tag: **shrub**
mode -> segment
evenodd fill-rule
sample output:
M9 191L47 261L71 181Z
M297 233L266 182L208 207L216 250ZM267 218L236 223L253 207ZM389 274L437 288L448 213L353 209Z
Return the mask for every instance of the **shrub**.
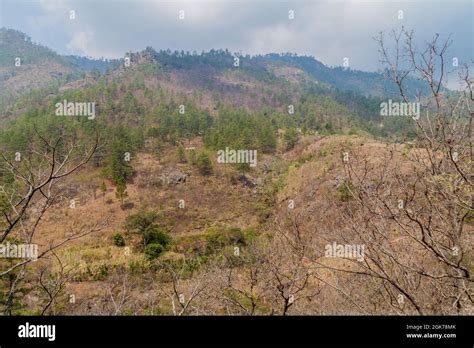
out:
M213 168L212 169L212 164L207 154L203 153L201 153L197 158L197 166L200 174L203 175L208 175L212 174Z
M125 242L123 236L119 233L115 233L113 237L113 242L115 246L117 246L121 247L125 245Z
M171 240L170 236L164 231L161 229L154 226L150 226L152 227L146 229L143 233L143 241L145 246L152 244L159 244L163 246L165 248L170 244Z
M116 193L115 191L116 198L120 199L122 206L124 202L124 200L128 195L127 190L126 192L127 187L125 181L123 180L119 180L116 187Z
M353 187L352 183L348 180L346 179L345 181L338 186L336 195L338 200L343 202L347 202L348 200L352 198L352 196L351 192L353 188Z
M196 151L194 150L190 150L189 153L189 161L190 161L192 165L196 165L197 161L196 156Z
M157 219L158 221L159 215L154 211L148 211L146 212L142 212L128 216L125 222L125 227L128 232L140 235L142 237L143 245L144 250L149 244L160 244L166 250L171 242L171 238L163 228L156 224Z
M207 237L207 242L206 251L208 254L230 245L234 246L239 245L245 245L246 243L245 235L240 228L219 228L217 231L211 230Z
M105 183L106 182L102 182L100 186L100 190L102 193L104 197L107 191L107 187Z
M149 244L145 247L144 252L145 255L148 260L152 260L155 259L160 256L160 255L165 249L161 244L157 243L152 243L150 244Z
M284 133L284 138L286 146L286 150L291 150L297 144L299 137L298 133L295 129L291 128Z
M183 146L179 145L177 149L177 154L178 162L181 163L185 163L187 162L185 154L185 150L184 150Z
M128 216L125 221L125 227L129 232L134 233L140 234L144 232L148 228L155 223L159 216L155 211L145 211L147 212L142 212Z

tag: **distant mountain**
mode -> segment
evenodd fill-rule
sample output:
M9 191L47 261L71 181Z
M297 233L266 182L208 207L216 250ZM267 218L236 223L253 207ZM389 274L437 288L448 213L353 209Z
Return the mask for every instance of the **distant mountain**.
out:
M11 29L0 28L0 67L10 67L15 65L15 59L20 58L22 64L38 64L48 60L52 60L60 62L64 64L66 63L60 56L50 49L37 43L33 43L30 37L19 31Z
M374 72L366 72L338 67L334 68L328 67L312 57L306 56L298 56L291 54L267 54L262 59L268 59L275 62L280 62L300 68L318 81L323 82L340 90L353 91L367 96L390 97L395 98L399 96L399 91L397 86L391 81L387 80L383 74ZM407 80L407 90L411 93L415 93L420 90L423 95L429 92L426 87L421 81L412 78Z
M87 57L71 56L63 56L42 45L32 42L30 37L17 30L2 28L0 32L0 82L2 86L2 91L0 95L0 102L6 102L28 90L45 87L57 87L71 81L83 78L86 73L104 74L107 70L116 68L121 61L117 60L92 59ZM297 82L311 82L342 91L350 91L363 95L389 98L396 98L398 94L397 87L380 73L329 67L310 56L299 56L290 53L282 54L273 54L239 57L239 66L253 76L267 82L276 77L281 77ZM165 68L170 69L194 71L190 78L197 77L206 80L206 72L217 71L233 67L235 56L227 50L213 50L199 54L186 52L157 51L149 47L140 54L150 57ZM411 78L407 83L408 90L413 93L419 90L424 94L427 92L422 86L421 82Z
M61 56L50 49L37 43L32 42L31 38L27 35L19 31L11 29L0 28L0 104L6 104L12 101L17 97L36 89L46 88L53 90L63 85L68 82L82 78L86 72L96 69L100 72L105 72L106 68L113 66L114 62L110 61L95 60L87 58L71 56Z
M213 50L199 54L190 54L189 52L164 50L156 51L149 46L142 54L152 58L156 62L160 63L166 68L181 70L221 71L234 66L235 58L239 58L238 65L242 70L264 81L269 81L277 77L281 77L293 82L303 82L316 84L341 91L349 91L370 97L399 98L399 88L382 73L374 72L366 72L338 67L328 67L311 56L298 56L291 53L279 54L273 53L264 55L248 56L236 56L227 50ZM406 81L407 90L411 93L421 92L422 96L429 92L422 82L409 77Z
M145 114L152 114L156 108L183 103L214 114L222 107L243 108L251 112L268 108L281 113L288 113L288 105L294 105L301 122L310 128L335 122L341 127L357 120L364 122L367 128L376 132L380 124L379 106L382 99L398 97L396 86L379 73L371 73L347 69L328 67L312 57L289 54L246 55L237 56L229 51L220 49L201 53L165 50L156 50L150 47L140 52L126 54L127 59L113 60L92 59L84 57L60 55L48 48L32 42L28 36L16 30L0 29L0 113L0 119L4 121L15 117L32 108L49 108L52 103L65 98L97 101L100 109L108 115L106 120L132 120ZM419 81L408 79L409 89L413 91L419 89ZM14 65L17 58L21 58L19 66Z
M62 57L66 60L75 66L87 72L91 72L95 70L103 74L109 69L111 69L115 67L119 64L119 60L103 59L96 59L85 57L70 55Z

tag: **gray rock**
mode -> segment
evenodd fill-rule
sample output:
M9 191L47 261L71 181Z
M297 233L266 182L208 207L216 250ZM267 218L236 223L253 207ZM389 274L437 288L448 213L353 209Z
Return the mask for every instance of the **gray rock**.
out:
M160 179L163 184L172 185L176 185L181 183L185 183L189 174L185 173L179 169L173 169L168 172L160 175Z

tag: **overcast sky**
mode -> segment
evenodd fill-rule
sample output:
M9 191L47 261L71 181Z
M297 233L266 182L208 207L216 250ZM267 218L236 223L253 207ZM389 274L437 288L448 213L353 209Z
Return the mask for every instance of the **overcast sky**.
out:
M403 26L415 30L418 42L428 39L437 32L445 39L450 33L454 42L450 51L450 57L458 57L460 62L474 58L474 0L410 1L272 1L268 0L212 1L189 0L185 1L93 0L1 0L1 26L20 30L31 36L33 40L49 47L62 54L75 54L96 57L122 57L126 51L139 51L150 45L156 49L166 49L192 51L208 50L212 48L227 48L233 52L254 54L276 52L292 52L314 56L325 64L332 66L342 65L343 59L348 57L350 68L375 72L380 66L376 45L372 38L381 30L386 31ZM289 19L289 10L294 11L294 19ZM71 10L75 10L75 19L70 19ZM184 10L184 19L179 18L180 10ZM404 19L398 18L401 9Z

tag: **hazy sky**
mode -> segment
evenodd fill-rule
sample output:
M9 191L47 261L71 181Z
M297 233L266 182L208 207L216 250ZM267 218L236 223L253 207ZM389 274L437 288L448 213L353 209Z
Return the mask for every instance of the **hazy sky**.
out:
M474 0L416 1L261 1L242 0L238 1L162 1L104 0L100 1L80 0L1 0L1 26L21 30L31 36L33 40L64 54L75 54L96 57L122 57L126 51L139 51L150 45L156 49L164 49L198 51L214 48L227 48L232 51L252 54L276 52L293 52L314 56L325 64L333 66L342 65L343 58L347 56L351 68L373 72L380 67L376 44L372 38L381 30L385 31L404 26L415 31L419 44L438 33L445 39L450 33L454 42L450 51L450 57L458 57L460 62L474 58ZM289 10L294 11L294 19L289 19ZM75 11L75 19L70 19L71 10ZM179 18L180 10L184 10L184 19ZM403 19L399 19L399 10L403 11Z

